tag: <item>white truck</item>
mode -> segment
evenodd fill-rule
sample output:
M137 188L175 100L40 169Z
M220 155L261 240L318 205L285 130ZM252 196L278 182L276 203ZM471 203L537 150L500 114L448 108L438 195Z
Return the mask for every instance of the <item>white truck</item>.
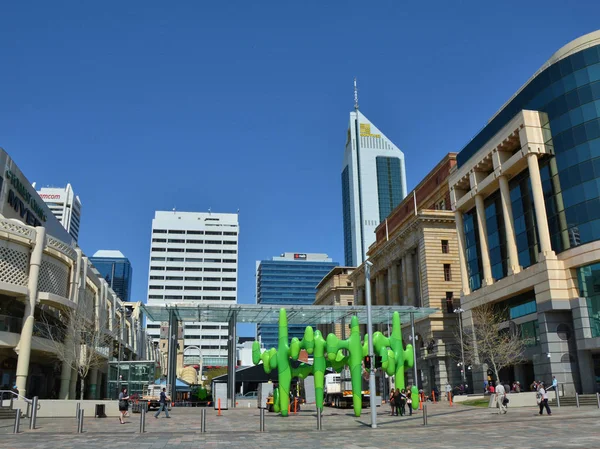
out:
M353 401L352 386L349 369L344 369L341 374L337 373L325 374L324 395L324 401L325 405L334 406L332 407L338 408L353 407ZM362 399L363 407L367 407L369 404L369 391L363 388L362 393Z
M170 394L171 390L170 386L159 385L155 384L149 384L146 391L139 401L141 404L146 403L147 405L147 410L159 409L160 405L160 393L163 388L166 388L166 395L168 400L167 405L168 410L172 409L171 408L171 404L172 398Z

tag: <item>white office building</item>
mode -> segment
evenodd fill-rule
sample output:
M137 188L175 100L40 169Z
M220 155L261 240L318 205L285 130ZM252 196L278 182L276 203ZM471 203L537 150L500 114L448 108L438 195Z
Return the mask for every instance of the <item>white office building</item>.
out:
M343 165L342 181L345 266L359 266L365 259L367 250L375 240L375 230L402 200L407 193L404 155L402 151L393 143L358 110L358 102L353 113L351 111Z
M44 187L36 191L42 199L48 206L55 217L60 221L63 226L77 243L80 228L81 212L81 202L79 197L75 195L71 184L67 184L65 188ZM35 182L33 186L35 189Z
M152 222L152 230L148 290L148 304L153 306L179 303L187 306L195 304L237 304L238 236L238 214L205 213L170 211L157 211ZM184 325L184 364L186 358L197 360L199 347L204 366L227 366L228 323L192 322ZM155 338L166 338L161 333L161 323L148 321L147 326L148 333Z

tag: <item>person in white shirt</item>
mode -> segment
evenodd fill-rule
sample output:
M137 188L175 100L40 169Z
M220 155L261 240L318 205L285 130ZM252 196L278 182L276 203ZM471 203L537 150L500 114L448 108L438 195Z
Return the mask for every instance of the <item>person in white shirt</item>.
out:
M505 387L503 386L501 382L499 382L495 390L497 407L498 407L498 414L504 413L505 415L507 412L507 408L505 404L504 405L504 401L506 394Z
M539 415L543 415L544 406L546 410L548 415L552 415L551 410L548 404L548 395L545 386L543 382L540 382L537 393L539 396L540 401L539 404Z

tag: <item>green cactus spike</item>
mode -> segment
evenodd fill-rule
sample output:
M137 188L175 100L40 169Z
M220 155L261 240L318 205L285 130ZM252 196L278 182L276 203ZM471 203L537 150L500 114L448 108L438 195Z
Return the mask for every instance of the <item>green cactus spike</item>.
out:
M278 349L273 348L261 354L259 342L253 342L253 363L258 364L262 359L265 372L269 373L274 369L278 369L278 391L274 393L274 412L280 411L282 416L288 416L289 396L291 380L294 376L306 376L310 374L308 365L301 364L298 368L292 370L291 363L293 356L297 359L300 349L306 349L309 354L312 353L314 345L314 337L312 327L308 326L305 330L304 337L301 341L294 337L290 345L288 342L288 326L286 310L281 307L278 322Z
M412 345L408 344L404 350L402 339L400 316L398 312L394 312L392 318L392 332L389 338L384 336L380 331L373 334L373 339L374 353L382 357L382 369L389 375L395 375L395 388L405 389L405 368L412 368L414 365L414 355ZM412 398L418 398L418 388L414 384L411 389L411 394ZM413 409L417 409L419 401L413 399L412 404ZM366 350L368 346L368 338L365 338L364 349Z
M328 334L326 341L326 348L330 362L334 362L338 357L340 351L345 349L349 354L346 359L350 369L353 398L353 404L355 416L360 417L362 406L362 361L364 356L359 329L358 319L355 315L351 320L351 324L350 337L345 340L338 339L335 334ZM370 393L375 395L375 392Z

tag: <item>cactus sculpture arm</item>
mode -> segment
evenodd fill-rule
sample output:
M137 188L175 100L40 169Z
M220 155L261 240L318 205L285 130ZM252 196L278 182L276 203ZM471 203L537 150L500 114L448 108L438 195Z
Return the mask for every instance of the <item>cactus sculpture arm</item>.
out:
M362 406L362 379L361 374L362 370L363 350L360 336L358 320L355 315L351 321L350 337L345 340L338 339L334 333L327 336L326 345L329 361L334 362L338 356L338 352L343 349L348 350L348 364L350 369L353 398L353 405L355 416L360 417ZM370 393L375 395L375 392Z

